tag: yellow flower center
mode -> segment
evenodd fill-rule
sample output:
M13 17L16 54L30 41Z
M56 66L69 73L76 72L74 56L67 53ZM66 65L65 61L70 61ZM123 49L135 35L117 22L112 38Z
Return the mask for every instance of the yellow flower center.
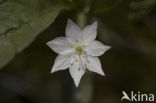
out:
M75 52L78 54L82 54L84 52L84 48L83 47L85 46L81 45L77 45L75 48Z

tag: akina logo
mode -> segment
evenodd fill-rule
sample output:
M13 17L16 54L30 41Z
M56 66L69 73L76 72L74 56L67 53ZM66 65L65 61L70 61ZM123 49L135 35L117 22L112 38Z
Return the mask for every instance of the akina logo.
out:
M154 102L155 100L155 95L153 94L146 94L142 93L139 91L136 93L132 91L131 90L131 94L129 95L124 91L122 92L123 96L121 99L121 101L127 100L128 101L142 102Z

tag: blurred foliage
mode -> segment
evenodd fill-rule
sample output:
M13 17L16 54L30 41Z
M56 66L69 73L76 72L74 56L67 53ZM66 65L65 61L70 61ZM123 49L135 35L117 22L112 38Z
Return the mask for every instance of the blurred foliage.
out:
M4 64L8 59L5 58L12 58L14 54L21 50L32 41L35 40L31 45L22 52L16 55L16 57L7 65L1 69L0 76L0 103L61 103L59 102L68 103L77 103L80 99L83 101L91 101L91 103L121 103L122 90L124 90L129 93L132 91L140 91L143 93L156 93L156 84L155 80L156 76L156 24L156 17L155 0L82 0L49 0L45 1L41 0L31 0L33 1L26 0L22 1L18 0L9 0L2 4L5 0L0 0L0 12L2 20L0 18L0 60L3 60L0 64ZM78 95L73 95L73 89L75 87L68 71L69 70L57 72L51 75L50 72L56 55L51 49L46 46L46 42L56 37L65 36L66 23L68 18L72 19L80 25L89 24L96 20L98 21L98 39L104 43L112 46L112 49L105 53L100 59L102 63L103 70L105 71L106 77L102 77L91 72L91 77L93 77L93 82L90 82L84 78L88 76L88 72L83 78L79 88L77 88ZM17 27L22 23L21 28L7 32L8 28ZM84 83L87 89L81 88ZM12 42L16 44L16 47L12 46ZM64 7L65 5L65 11L60 12ZM23 13L16 15L17 11ZM4 45L2 42L6 42L10 41ZM20 7L22 8L17 10L17 6ZM36 40L33 39L39 34ZM7 33L1 36L1 34L6 32ZM15 6L17 1L19 5ZM25 23L27 19L28 24ZM12 53L12 49L15 51ZM92 87L88 86L92 84ZM92 95L88 95L89 92Z
M101 37L99 38L105 42L109 43L113 46L122 48L121 47L121 46L142 52L143 53L147 53L147 55L149 55L156 56L155 52L156 50L155 48L156 32L147 27L147 26L143 21L139 23L134 23L130 21L129 21L128 17L130 9L129 8L129 2L123 2L122 4L115 9L107 13L102 14L98 14L96 18L99 19L99 25L100 23L99 30L101 31L99 36ZM112 30L110 30L110 28L114 29ZM148 18L145 20L146 21ZM107 42L106 40L107 38ZM109 32L110 31L110 34Z
M141 0L143 1L138 1L132 2L130 3L130 7L132 10L129 15L129 19L132 20L137 21L149 13L156 8L156 0Z
M91 0L92 4L92 8L90 9L92 9L92 13L94 14L98 13L102 13L107 12L112 9L118 6L122 1L123 0Z

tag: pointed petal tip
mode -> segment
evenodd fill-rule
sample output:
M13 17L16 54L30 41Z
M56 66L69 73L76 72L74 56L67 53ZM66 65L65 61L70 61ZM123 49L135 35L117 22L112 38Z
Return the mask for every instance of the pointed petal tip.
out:
M50 73L54 73L55 71L52 69Z
M107 45L106 47L105 45L105 52L111 49L112 47Z
M75 84L75 85L77 89L79 85L77 84Z
M67 21L72 21L69 17Z
M56 67L55 67L52 68L50 73L53 73L59 70L56 70Z
M73 80L76 87L78 87L80 82L80 80L72 77Z
M76 88L78 88L79 84L79 82L76 82L74 81Z
M107 46L107 48L108 50L112 48L111 46Z
M67 22L67 24L75 23L70 19L68 19Z
M51 45L52 47L52 39L51 41L49 41L45 44L50 47Z
M75 79L73 78L75 86L76 86L76 89L79 85L80 81L79 79Z
M94 26L94 24L97 29L98 22L96 21L95 21L90 25Z
M95 21L94 24L97 25L98 23L98 21Z
M47 42L46 45L49 46L49 42Z
M107 76L103 73L100 75L105 76Z
M105 73L102 71L97 74L100 74L101 76L105 76Z

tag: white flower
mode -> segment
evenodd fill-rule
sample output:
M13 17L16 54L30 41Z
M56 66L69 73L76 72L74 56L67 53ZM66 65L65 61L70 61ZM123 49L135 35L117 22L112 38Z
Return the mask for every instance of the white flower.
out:
M104 76L105 75L102 69L100 61L98 57L99 56L101 55L111 47L109 46L107 46L98 41L95 40L95 39L97 35L97 22L94 22L93 24L86 26L82 31L73 21L69 20L68 19L66 30L66 37L59 37L53 40L48 42L47 45L54 51L59 54L56 59L53 67L51 73L55 72L59 70L64 70L68 68L69 68L70 73L75 83L76 87L78 86L81 78L84 74L86 70L86 68L91 71L99 74Z

